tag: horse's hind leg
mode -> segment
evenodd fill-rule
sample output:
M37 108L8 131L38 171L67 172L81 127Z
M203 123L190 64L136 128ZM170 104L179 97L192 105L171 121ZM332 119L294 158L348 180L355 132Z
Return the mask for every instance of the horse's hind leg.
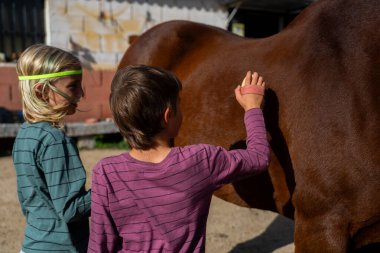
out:
M347 225L338 214L307 218L301 217L296 211L295 224L295 253L344 253L348 252L349 242L349 237L347 227Z

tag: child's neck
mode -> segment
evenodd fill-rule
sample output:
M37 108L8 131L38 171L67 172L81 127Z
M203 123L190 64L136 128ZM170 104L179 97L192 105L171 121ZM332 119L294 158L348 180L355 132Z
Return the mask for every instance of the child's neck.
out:
M171 148L167 142L157 143L159 144L155 147L147 150L136 149L132 148L129 153L132 157L140 161L155 163L159 163L163 161L171 151Z

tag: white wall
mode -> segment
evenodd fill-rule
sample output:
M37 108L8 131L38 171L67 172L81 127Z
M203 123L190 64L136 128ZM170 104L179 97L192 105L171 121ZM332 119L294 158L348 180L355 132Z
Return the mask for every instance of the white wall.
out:
M59 47L68 50L76 52L84 64L95 69L115 69L122 56L129 45L128 40L130 35L138 35L155 25L162 22L175 19L190 20L220 27L225 29L228 12L215 0L113 0L46 0L45 5L46 32L47 36L47 44Z

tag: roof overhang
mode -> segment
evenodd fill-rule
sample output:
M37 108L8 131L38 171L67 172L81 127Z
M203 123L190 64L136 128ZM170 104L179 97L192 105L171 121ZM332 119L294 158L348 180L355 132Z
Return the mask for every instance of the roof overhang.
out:
M257 11L263 11L270 12L283 13L298 12L317 0L219 0L219 2L229 8L234 8L238 7L240 9L245 9Z

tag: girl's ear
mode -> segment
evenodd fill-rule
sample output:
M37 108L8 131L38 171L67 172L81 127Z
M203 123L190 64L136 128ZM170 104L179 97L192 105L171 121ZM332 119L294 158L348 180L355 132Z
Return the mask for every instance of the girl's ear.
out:
M164 121L166 125L168 123L169 119L171 116L171 110L168 106L165 110L164 115Z
M41 99L43 98L42 89L43 91L43 84L41 83L37 83L34 88L34 90L36 94L37 97Z

